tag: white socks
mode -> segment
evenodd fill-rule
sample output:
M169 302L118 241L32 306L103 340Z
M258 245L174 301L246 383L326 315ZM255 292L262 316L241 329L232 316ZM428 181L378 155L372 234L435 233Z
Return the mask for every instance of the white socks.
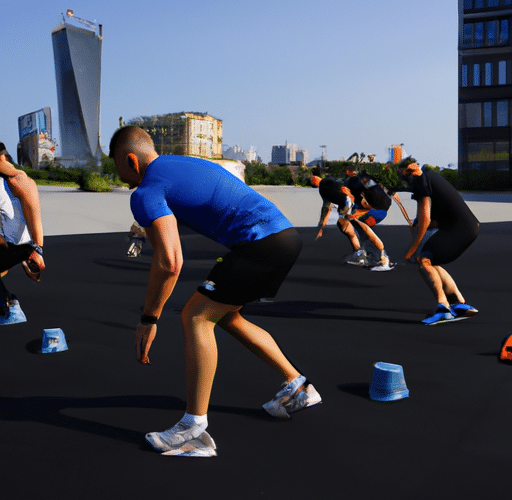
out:
M187 426L198 426L202 428L203 430L207 428L208 424L208 422L207 415L200 416L189 414L186 411L180 422Z

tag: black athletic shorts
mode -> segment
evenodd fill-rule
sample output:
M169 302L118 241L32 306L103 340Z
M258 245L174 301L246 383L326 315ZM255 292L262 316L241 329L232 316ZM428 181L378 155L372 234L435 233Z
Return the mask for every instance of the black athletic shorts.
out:
M441 265L450 263L459 257L476 239L479 233L479 224L476 220L469 223L460 225L450 230L440 229L433 234L425 243L420 253L422 257L427 257L433 265Z
M33 247L29 244L15 245L7 242L0 237L0 272L3 272L28 259L33 251Z
M198 287L198 292L219 303L241 306L261 298L269 298L274 297L299 255L302 248L302 240L293 227L259 240L234 245L231 249L213 268L204 283Z

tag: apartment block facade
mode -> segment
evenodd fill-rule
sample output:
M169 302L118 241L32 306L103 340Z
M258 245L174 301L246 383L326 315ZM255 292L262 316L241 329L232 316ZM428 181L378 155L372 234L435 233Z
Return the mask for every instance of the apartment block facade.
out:
M459 62L459 141L458 148L459 172L484 171L502 172L504 177L512 180L511 157L512 131L511 122L512 78L512 0L459 0L459 40L458 44Z
M156 151L160 154L170 154L192 156L213 159L222 159L222 138L223 132L222 121L206 113L181 112L147 117L138 117L130 120L127 124L140 126L152 137Z

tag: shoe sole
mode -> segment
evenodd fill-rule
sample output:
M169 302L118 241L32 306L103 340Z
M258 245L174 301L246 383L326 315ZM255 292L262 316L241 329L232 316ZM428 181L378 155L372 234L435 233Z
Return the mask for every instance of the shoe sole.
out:
M370 268L370 271L379 272L384 272L391 271L393 270L395 266L392 264L390 264L386 266L380 265L374 266Z
M216 447L215 443L209 434L205 430L201 435L169 450L161 453L161 455L166 456L202 457L206 458L216 456Z
M451 319L446 319L431 323L426 323L422 322L424 325L429 326L434 326L447 323L455 322L467 319L469 319L470 316L465 316L463 317L455 317Z
M465 319L472 317L478 314L478 311L476 310L467 310L462 313L457 315L456 317L458 318Z

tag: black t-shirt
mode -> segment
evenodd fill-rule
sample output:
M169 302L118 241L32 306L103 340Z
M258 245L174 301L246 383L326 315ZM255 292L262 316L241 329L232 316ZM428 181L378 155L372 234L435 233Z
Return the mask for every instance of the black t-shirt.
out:
M418 201L425 197L431 198L431 219L437 222L439 229L450 229L460 225L465 225L473 223L478 224L478 221L455 188L445 179L440 175L430 169L426 169L421 176L413 177L411 185L414 199Z

